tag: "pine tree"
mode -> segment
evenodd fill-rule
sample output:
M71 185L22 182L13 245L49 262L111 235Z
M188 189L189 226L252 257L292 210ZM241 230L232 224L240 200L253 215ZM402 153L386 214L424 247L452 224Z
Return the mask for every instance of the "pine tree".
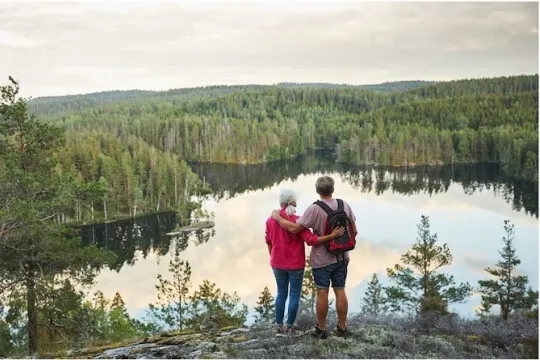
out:
M172 280L164 279L160 273L158 276L158 285L155 286L158 291L158 303L149 305L151 315L168 328L176 328L182 330L189 319L188 313L189 307L189 293L191 286L191 267L188 261L180 260L180 250L176 246L174 255L169 264L169 271L172 276Z
M132 320L129 315L125 306L125 304L119 292L116 292L114 297L111 303L110 310L108 314L110 329L109 341L118 341L122 339L131 338L137 336L138 332L138 322Z
M447 312L447 304L452 303L458 303L463 301L469 296L472 289L467 282L454 287L455 282L453 276L438 272L441 267L452 264L453 258L447 244L437 245L437 235L430 232L429 216L421 216L421 223L417 225L418 229L417 241L408 252L402 255L401 260L406 266L397 264L392 268L387 269L388 276L396 285L385 288L389 306L395 311L409 310L417 313L434 312L443 314Z
M265 286L256 304L255 310L258 314L256 322L272 322L274 315L274 298L271 294L269 288Z
M92 246L84 246L76 234L55 220L65 209L73 207L77 200L74 181L70 178L58 173L55 168L56 162L54 155L61 147L64 141L63 133L59 128L39 121L34 117L28 115L25 100L18 97L19 87L18 83L10 77L10 85L0 87L0 200L0 295L7 293L7 299L17 299L22 296L23 301L18 304L5 304L12 309L18 308L27 315L26 327L29 353L32 357L38 352L39 340L38 318L40 289L46 285L54 288L54 284L62 284L67 277L71 283L81 285L90 284L101 266L111 262L113 258L110 253Z
M385 296L384 289L379 280L378 276L374 273L371 280L368 284L364 298L362 300L362 312L371 314L376 315L386 312L387 308L387 300Z
M118 291L116 292L111 304L111 309L120 311L124 314L127 315L127 311L125 307L125 303L121 296L119 292Z
M480 308L476 310L476 314L481 318L484 318L490 315L490 311L492 306L490 302L486 299L482 299L482 302Z
M505 236L503 236L503 247L499 252L502 259L497 262L495 268L488 267L484 270L496 279L484 280L479 281L480 286L479 291L482 292L482 302L488 306L487 311L493 305L499 305L501 316L505 321L514 310L533 310L538 303L538 292L526 288L528 283L528 277L523 275L516 275L517 266L522 262L517 256L513 241L515 237L514 225L509 220L505 220L504 223Z
M233 294L224 293L213 283L205 279L196 292L190 297L192 313L192 317L190 321L191 326L196 329L211 328L218 328L230 326L240 326L245 323L248 312L247 306L243 304L235 291Z

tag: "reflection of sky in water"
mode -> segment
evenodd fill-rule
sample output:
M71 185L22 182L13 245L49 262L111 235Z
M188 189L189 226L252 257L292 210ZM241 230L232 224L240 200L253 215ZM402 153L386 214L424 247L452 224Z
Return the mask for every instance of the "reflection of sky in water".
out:
M533 288L538 289L538 219L510 209L510 205L487 189L470 195L464 194L462 187L456 184L451 185L447 192L435 195L416 194L408 196L386 192L380 195L362 193L336 175L336 196L348 201L356 215L360 238L357 248L352 252L347 284L350 312L357 312L367 283L375 271L387 283L385 269L399 261L400 256L416 240L416 226L422 214L430 215L432 231L437 233L440 243L447 242L454 257L454 264L444 270L454 275L457 282L467 281L477 287L477 281L485 277L484 267L494 265L499 258L498 251L502 246L503 221L508 218L515 224L517 253L523 262L519 269L523 274L528 275ZM223 291L231 293L236 291L246 304L253 306L265 285L275 292L275 283L269 264L269 257L264 241L264 224L272 209L277 207L279 189L286 187L297 191L299 214L316 199L314 184L318 175L301 175L294 181L284 181L268 190L247 192L231 199L218 202L208 201L204 204L208 210L215 212L215 227L216 235L205 244L198 246L191 244L182 254L182 258L189 261L192 267L192 284L195 289L205 279L215 282ZM107 270L103 271L98 278L96 289L100 289L111 299L117 290L121 293L131 314L142 315L149 303L155 301L157 294L155 288L157 274L166 274L171 253L159 259L151 253L146 259L138 259L134 267L124 266L119 273ZM465 304L454 305L454 309L463 316L472 316L481 299L475 295Z

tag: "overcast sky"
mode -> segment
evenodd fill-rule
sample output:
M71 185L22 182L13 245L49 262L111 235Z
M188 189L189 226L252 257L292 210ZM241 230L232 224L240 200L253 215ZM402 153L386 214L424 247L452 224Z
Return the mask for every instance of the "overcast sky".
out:
M0 0L0 83L6 83L8 74L20 80L23 96L39 96L82 93L118 89L147 89L158 90L216 84L270 84L283 81L363 84L415 79L445 80L463 78L538 73L538 3L369 3L357 1L212 1L146 1L142 2L108 1L31 2L23 0L12 2Z

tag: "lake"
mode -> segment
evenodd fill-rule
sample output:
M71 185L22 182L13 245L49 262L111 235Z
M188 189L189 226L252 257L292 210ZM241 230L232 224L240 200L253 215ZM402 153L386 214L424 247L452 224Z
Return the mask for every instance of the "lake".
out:
M443 271L453 274L457 282L467 281L474 286L486 276L484 267L494 265L499 258L498 250L502 247L503 221L508 218L515 224L517 253L523 262L518 269L528 277L534 289L538 289L538 184L512 180L505 176L493 165L422 167L409 169L354 167L335 163L332 154L308 154L294 160L258 165L192 164L194 171L212 187L214 194L203 201L204 208L215 214L215 228L173 240L165 234L176 226L176 215L170 211L107 224L86 226L80 231L84 241L97 243L114 251L120 257L116 268L102 270L95 286L109 298L120 292L131 315L140 317L157 297L155 286L158 273L166 275L173 243L181 245L183 259L189 261L192 267L192 286L197 287L205 279L215 282L224 292L236 292L252 310L263 287L267 286L275 293L275 284L264 239L265 222L273 209L278 207L279 189L289 188L297 191L299 215L317 198L314 183L323 174L332 176L335 181L335 197L348 201L356 215L359 234L357 247L351 254L347 284L350 312L358 312L366 286L373 273L377 273L384 284L388 284L385 269L394 265L416 240L416 226L422 215L430 215L432 231L437 233L440 243L448 243L455 262ZM451 305L453 310L466 317L472 316L480 301L479 295L475 294L465 304Z

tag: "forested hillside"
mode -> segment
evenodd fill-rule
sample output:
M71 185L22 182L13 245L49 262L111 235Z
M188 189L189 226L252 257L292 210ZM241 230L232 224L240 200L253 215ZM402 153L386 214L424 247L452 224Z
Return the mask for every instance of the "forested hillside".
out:
M292 157L309 149L324 148L336 150L341 162L355 164L409 166L488 162L498 162L506 173L518 177L537 180L538 174L538 75L442 82L418 87L420 83L410 82L408 91L371 91L360 87L289 84L285 86L222 86L155 93L137 92L115 93L119 100L105 103L93 94L71 98L37 99L30 102L30 108L38 114L68 129L71 134L82 133L110 134L123 145L135 137L162 151L173 153L182 159L207 162L258 163Z
M191 170L187 163L179 159L176 154L159 150L137 137L130 135L121 141L111 133L83 132L67 133L65 151L57 153L58 167L82 180L96 182L102 185L104 192L97 198L90 192L84 197L84 202L66 215L76 220L83 220L93 216L93 212L107 218L107 214L132 214L170 209L181 210L188 206L191 195L203 191L198 177Z
M122 101L134 101L138 99L147 99L153 97L164 99L168 99L172 101L185 98L210 97L222 96L233 92L237 92L253 90L260 90L273 87L266 85L241 85L233 86L218 85L204 87L173 89L166 91L150 91L140 90L118 91L109 91L80 95L73 95L46 97L42 97L29 100L28 105L29 111L36 115L44 116L51 115L57 115L72 111L81 110L90 107L108 103L112 103ZM289 88L343 88L343 87L363 89L382 92L405 91L431 84L434 82L420 81L401 81L399 82L389 82L381 84L365 85L356 86L343 84L313 83L281 83L277 84L278 87Z

